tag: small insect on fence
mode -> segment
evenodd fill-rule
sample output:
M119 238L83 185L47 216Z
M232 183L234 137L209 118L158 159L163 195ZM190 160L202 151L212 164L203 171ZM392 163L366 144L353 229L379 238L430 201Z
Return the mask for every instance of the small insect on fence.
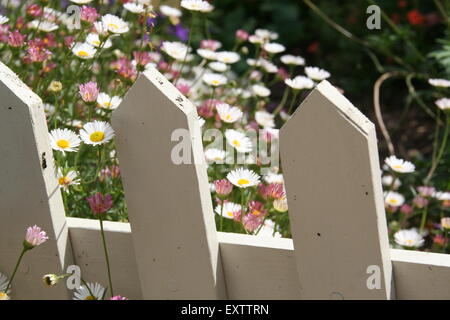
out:
M132 299L450 299L450 255L391 249L389 247L374 125L328 82L324 81L316 87L281 131L280 145L293 239L282 239L216 232L206 167L203 158L202 134L195 106L156 70L148 70L141 75L113 115L112 123L114 127L130 223L105 222L104 227L108 246L115 291ZM14 299L67 299L72 294L64 285L49 289L40 282L45 273L64 273L69 265L79 265L83 278L107 284L98 221L66 217L56 179L42 103L6 66L0 65L0 270L13 270L25 226L38 224L46 230L50 239L47 244L27 255L18 271L14 285ZM171 158L173 144L170 134L177 129L184 129L189 133L188 142L192 164L175 164Z

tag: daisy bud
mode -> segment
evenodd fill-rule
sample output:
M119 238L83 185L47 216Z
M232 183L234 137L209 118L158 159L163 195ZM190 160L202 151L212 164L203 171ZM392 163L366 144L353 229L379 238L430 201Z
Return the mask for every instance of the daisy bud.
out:
M450 217L445 217L441 219L441 224L442 228L446 230L450 230Z
M260 217L252 214L248 214L243 217L242 222L245 229L250 232L254 232L263 222L263 219Z
M49 287L53 287L54 286L59 282L60 278L58 275L54 274L46 274L48 275L44 275L42 279L43 283Z
M99 93L100 91L96 82L91 81L85 84L80 84L79 89L80 94L82 97L83 101L87 102L87 103L96 101Z
M111 297L110 300L129 300L129 299L120 295L118 295Z
M276 199L278 200L274 200L273 205L275 210L282 213L287 211L288 210L288 206L287 201L286 199Z
M218 180L214 181L214 183L215 189L217 194L221 196L225 196L231 193L233 186L231 182L225 179L220 179L222 180Z
M35 225L31 227L28 227L27 229L24 243L24 247L29 250L30 250L39 245L45 242L49 239L47 236L45 231L44 231L39 227Z
M248 32L244 30L240 29L236 31L236 36L237 40L242 41L247 41L247 40L249 36Z
M59 81L52 81L49 86L48 89L49 91L54 92L58 92L62 90L62 83Z

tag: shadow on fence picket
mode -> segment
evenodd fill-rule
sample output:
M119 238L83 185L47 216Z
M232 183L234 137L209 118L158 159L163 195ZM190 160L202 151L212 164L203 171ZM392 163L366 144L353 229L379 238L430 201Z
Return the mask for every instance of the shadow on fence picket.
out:
M450 255L389 249L374 126L333 87L325 81L317 86L282 130L280 135L282 160L285 176L293 239L280 239L216 232L205 164L200 161L203 156L202 140L195 107L156 70L150 70L141 75L113 116L113 120L129 215L130 223L104 222L110 255L115 291L133 299L220 299L450 299ZM47 127L41 101L6 66L0 64L0 177L0 273L11 270L21 246L25 227L37 223L49 233L50 241L27 256L14 284L13 299L65 299L71 296L63 284L51 289L45 287L39 278L45 273L62 273L69 264L79 264L86 280L107 283L98 221L66 217L54 174L52 153L48 140ZM171 132L179 128L189 129L194 165L175 165L171 160ZM369 289L366 284L368 277L367 268L374 265L380 268L381 289Z

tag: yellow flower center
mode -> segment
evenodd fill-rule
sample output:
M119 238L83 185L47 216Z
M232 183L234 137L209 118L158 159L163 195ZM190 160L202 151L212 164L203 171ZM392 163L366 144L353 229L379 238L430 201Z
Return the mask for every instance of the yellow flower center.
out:
M58 179L59 186L60 185L68 185L66 184L70 183L70 179L66 177L62 177Z
M218 161L222 160L222 158L217 156L217 157L214 158L214 160Z
M70 147L70 145L69 141L68 141L64 139L61 139L57 141L57 146L63 149L65 149L69 147Z
M96 40L97 41L93 41L93 43L96 47L97 46L101 45L101 42Z
M99 142L103 141L104 137L104 132L98 131L94 132L90 135L90 140L93 142Z
M108 26L108 28L115 30L119 29L119 26L113 23L109 23Z
M232 143L234 146L239 147L241 146L240 142L237 140L233 140Z
M97 300L95 297L90 295L91 296L87 296L84 300Z
M109 102L104 102L103 104L104 106L109 108L109 106L110 108L112 104Z
M245 185L249 184L249 180L242 178L237 181L238 185L242 186Z
M234 216L233 213L234 212L228 211L227 214L229 217L233 217Z
M396 165L394 166L393 167L393 168L397 169L401 169L404 167L401 165Z
M257 210L253 210L252 213L253 215L258 216L260 213L261 212Z
M395 199L389 199L389 202L392 204L397 204L397 200Z
M407 240L406 241L406 242L408 246L412 246L413 242L413 240L409 239Z
M78 56L84 57L88 57L89 55L86 51L82 50L81 49L78 53Z
M231 115L229 114L227 115L226 115L225 119L227 120L231 120Z
M217 80L213 80L210 82L214 85L218 85L220 82Z
M9 300L9 296L5 293L4 292L0 292L0 300Z

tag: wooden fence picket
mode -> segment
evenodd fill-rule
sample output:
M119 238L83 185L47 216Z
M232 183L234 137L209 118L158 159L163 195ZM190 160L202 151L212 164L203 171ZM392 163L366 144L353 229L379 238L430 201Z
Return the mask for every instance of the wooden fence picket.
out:
M46 288L41 281L42 276L49 273L65 273L66 266L73 263L62 199L55 174L52 152L49 141L46 121L41 100L6 66L0 63L0 207L0 272L10 277L22 247L26 228L36 224L46 231L49 237L49 241L26 254L12 285L12 298L17 299L67 299L70 295L64 284L51 289Z
M185 298L200 299L226 298L226 293L207 175L203 152L201 132L197 117L196 109L156 68L143 73L127 94L122 103L113 115L112 123L117 135L116 140L129 215L143 298L148 299L181 299ZM185 154L175 152L177 143L170 140L184 136ZM177 163L179 159L173 159L180 155L192 164Z
M375 128L372 123L327 81L322 81L306 99L281 131L280 145L282 165L284 172L292 233L301 290L301 299L391 299L392 266L390 259L388 237L381 183Z

